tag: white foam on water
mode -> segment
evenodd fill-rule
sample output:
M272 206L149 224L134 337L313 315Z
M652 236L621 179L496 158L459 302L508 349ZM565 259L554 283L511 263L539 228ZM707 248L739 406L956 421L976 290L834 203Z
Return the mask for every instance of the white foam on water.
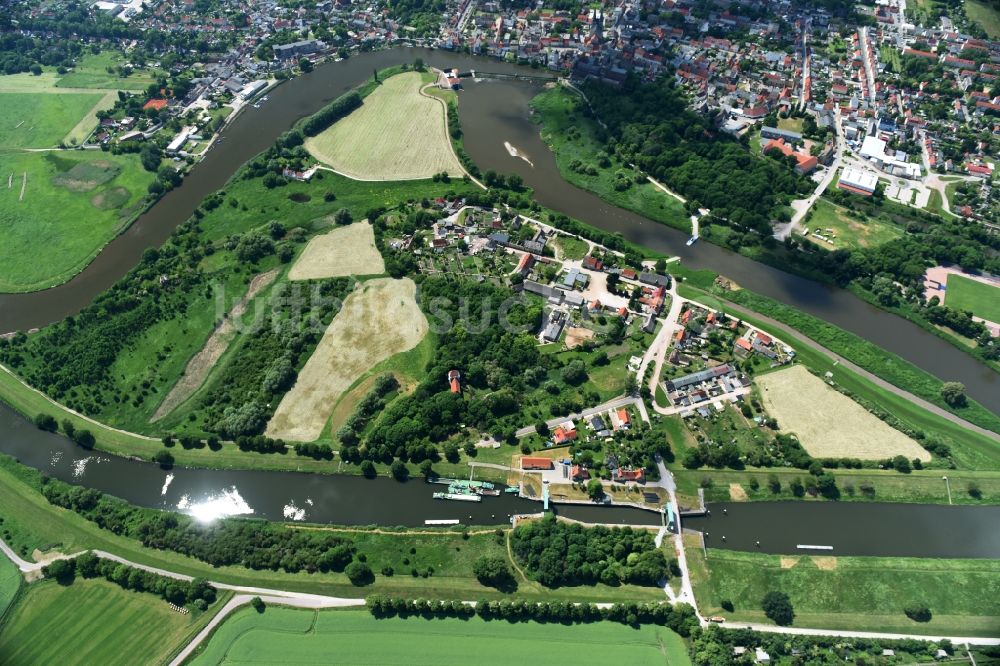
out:
M72 473L73 477L78 479L82 477L85 472L87 465L93 460L92 456L75 461L72 465Z
M283 515L285 519L295 521L303 521L305 518L306 510L302 508L298 508L293 501L283 506Z
M63 456L63 451L57 451L53 453L50 459L50 465L54 467L60 462Z
M314 506L314 503L312 499L311 498L307 498L306 500L306 504L307 504L310 506Z
M192 516L200 522L209 522L230 516L253 514L253 510L241 496L235 486L234 486L198 501L192 501L189 495L182 496L177 505L178 509Z
M161 492L161 496L165 496L170 485L174 479L174 475L171 473L167 473Z

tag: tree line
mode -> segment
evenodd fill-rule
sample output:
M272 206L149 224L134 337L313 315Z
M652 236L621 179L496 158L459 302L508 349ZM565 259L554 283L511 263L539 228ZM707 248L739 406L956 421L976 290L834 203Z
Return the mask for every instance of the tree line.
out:
M366 607L375 618L404 617L446 617L469 618L476 616L488 621L501 620L512 622L572 623L581 624L608 621L635 626L650 624L665 626L682 636L689 636L699 624L693 608L686 604L673 605L668 603L616 603L604 608L591 603L549 602L536 602L525 600L479 600L474 606L458 601L448 601L398 598L376 593L366 598Z

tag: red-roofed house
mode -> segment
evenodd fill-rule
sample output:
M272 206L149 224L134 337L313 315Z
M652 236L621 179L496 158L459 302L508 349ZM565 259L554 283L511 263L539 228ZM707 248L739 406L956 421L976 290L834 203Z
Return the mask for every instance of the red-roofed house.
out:
M147 101L143 107L144 110L150 109L161 110L167 106L168 102L166 99L152 99Z
M521 470L551 470L553 467L553 461L550 459L542 457L536 457L526 456L521 458Z
M557 427L553 432L553 441L557 444L564 444L568 442L576 440L578 434L576 428L571 428Z
M461 392L460 379L460 372L457 370L452 370L448 372L447 378L450 386L450 391L457 394Z
M585 480L589 479L589 471L585 468L580 465L574 465L571 469L571 476L572 480L576 481Z
M644 469L630 470L624 470L620 468L614 471L613 480L617 482L632 482L643 483L645 482Z

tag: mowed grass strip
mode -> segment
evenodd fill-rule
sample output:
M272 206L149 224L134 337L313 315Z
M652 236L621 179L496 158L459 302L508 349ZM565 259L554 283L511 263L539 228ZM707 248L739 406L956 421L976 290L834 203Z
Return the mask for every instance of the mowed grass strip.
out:
M31 585L11 614L0 635L0 664L150 664L163 663L211 616L211 610L196 617L173 611L165 601L151 594L124 590L104 580L79 580L65 587L50 580Z
M428 332L428 322L416 302L416 286L412 280L375 279L365 282L346 299L343 308L334 318L313 354L302 369L294 386L285 395L267 427L267 436L293 441L312 442L320 436L340 396L350 388L356 380L381 361L415 347Z
M497 664L523 664L526 658L533 663L620 664L682 666L690 663L683 641L677 634L663 627L645 626L638 629L607 622L579 625L543 624L528 622L485 621L477 617L468 620L409 618L376 619L363 610L313 611L271 607L261 615L251 610L241 611L225 622L199 656L190 663L195 665L297 663L405 664L434 666L457 659Z
M105 92L98 91L93 93L64 92L64 94L38 93L0 92L0 106L4 111L0 120L0 149L41 148L55 148L86 116L96 113L95 108L105 97ZM4 181L9 173L2 173Z
M1000 288L980 281L954 274L949 274L945 294L945 302L948 307L964 311L971 311L974 315L993 322L1000 323Z
M375 244L373 227L365 220L329 232L312 238L289 272L289 280L305 280L355 275L366 275L381 274L385 272L384 261Z
M686 548L699 608L706 615L718 614L737 621L767 622L759 605L767 591L778 590L788 593L796 613L795 625L821 628L852 629L943 635L1000 635L1000 560L979 560L855 557L816 558L805 556L784 556L709 549L707 560L699 546ZM928 604L933 616L929 623L918 623L908 619L903 612L905 605L914 601ZM725 613L720 606L722 600L732 601L736 612Z
M305 146L316 158L349 177L364 180L404 180L428 178L442 171L457 177L464 172L452 149L445 124L445 109L440 101L420 94L423 78L419 72L409 72L389 78L367 97L361 107L320 134L306 140Z
M819 458L852 458L879 460L901 455L910 460L917 458L928 462L932 456L915 441L890 426L847 397L827 385L800 364L758 377L755 381L763 390L761 394L766 411L777 420L778 426L782 431L796 434L805 449L811 456Z

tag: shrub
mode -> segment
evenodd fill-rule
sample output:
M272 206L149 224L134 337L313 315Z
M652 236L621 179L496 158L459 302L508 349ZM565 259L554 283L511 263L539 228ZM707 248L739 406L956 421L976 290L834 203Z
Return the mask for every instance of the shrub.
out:
M911 602L904 607L904 612L907 617L916 622L929 622L932 618L932 614L929 608L925 603L919 602Z
M366 563L358 561L354 561L346 567L345 572L353 585L358 586L365 586L374 582L374 575L371 569Z

